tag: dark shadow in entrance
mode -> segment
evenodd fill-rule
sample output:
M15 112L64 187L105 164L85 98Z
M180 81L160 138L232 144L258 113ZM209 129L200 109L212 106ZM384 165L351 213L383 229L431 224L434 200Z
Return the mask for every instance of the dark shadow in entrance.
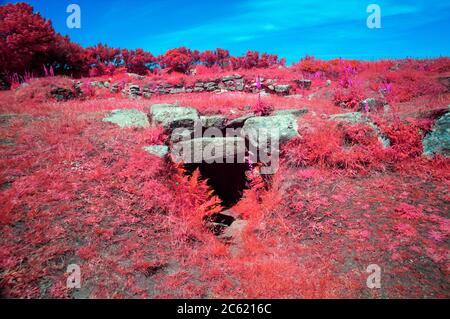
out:
M214 163L210 164L204 163L199 164L185 164L185 168L190 174L198 168L200 172L201 177L208 180L208 184L213 190L215 195L216 195L222 200L222 204L225 208L229 208L238 202L242 198L243 192L246 187L247 181L246 172L249 166L245 163Z

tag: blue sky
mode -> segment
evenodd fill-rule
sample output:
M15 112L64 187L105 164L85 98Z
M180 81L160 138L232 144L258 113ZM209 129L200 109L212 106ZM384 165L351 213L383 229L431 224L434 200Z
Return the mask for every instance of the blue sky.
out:
M141 47L155 54L160 54L173 47L185 46L199 50L212 49L219 47L229 49L233 55L243 54L249 49L278 54L292 62L307 54L326 59L338 57L373 60L383 58L450 56L450 0L344 0L327 2L318 0L228 0L224 1L136 0L131 1L117 0L57 0L29 0L30 4L45 17L51 19L56 30L84 46L89 46L101 42L116 47L136 48ZM82 29L68 29L66 25L66 6L72 2L81 6ZM382 29L368 29L366 25L366 8L371 2L381 6Z

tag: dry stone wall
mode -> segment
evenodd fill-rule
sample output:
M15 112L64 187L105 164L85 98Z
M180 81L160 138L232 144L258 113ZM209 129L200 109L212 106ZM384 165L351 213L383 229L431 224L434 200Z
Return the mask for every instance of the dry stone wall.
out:
M286 96L290 94L295 88L310 89L312 81L303 79L295 80L290 83L281 82L275 79L267 79L261 78L261 89L257 89L256 79L249 80L238 74L231 74L219 78L202 81L198 81L188 85L182 83L176 84L172 84L161 82L153 82L145 83L145 77L138 78L135 84L132 78L129 83L124 83L104 81L94 81L90 82L91 87L108 90L112 93L120 93L125 97L132 99L139 98L150 98L155 95L165 95L185 93L191 93L212 92L216 93L233 92L237 92L256 93L260 92L264 95L274 94ZM81 88L80 82L74 84ZM138 82L141 84L136 84Z

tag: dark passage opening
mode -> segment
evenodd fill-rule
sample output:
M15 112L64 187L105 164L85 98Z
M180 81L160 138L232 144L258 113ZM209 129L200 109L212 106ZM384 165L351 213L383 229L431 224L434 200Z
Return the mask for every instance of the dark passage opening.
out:
M204 163L199 164L185 164L185 167L190 174L198 168L202 178L208 180L208 184L213 190L215 195L216 195L222 200L222 204L225 208L229 208L238 202L242 198L243 192L246 187L247 181L246 172L249 166L245 163L214 163L210 164Z

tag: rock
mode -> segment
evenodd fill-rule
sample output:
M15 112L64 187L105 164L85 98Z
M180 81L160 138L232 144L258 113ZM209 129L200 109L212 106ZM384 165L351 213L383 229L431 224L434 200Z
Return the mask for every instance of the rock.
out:
M150 86L146 85L142 87L142 92L145 93L154 93L154 91Z
M374 131L377 135L379 140L381 144L382 142L383 147L386 148L390 146L390 141L388 137L382 134L380 130L377 125L370 121L366 116L359 112L351 112L349 113L338 114L332 115L330 116L330 120L355 124L360 123L366 124L374 129Z
M295 137L299 136L298 131L298 126L296 117L290 114L278 115L263 117L252 117L245 121L243 128L242 135L248 138L252 144L258 147L260 147L258 139L263 136L267 136L269 143L272 138L278 138L280 143L285 142Z
M221 115L213 115L211 116L201 116L200 119L202 123L202 126L205 128L215 127L222 130L223 129L225 128L226 120L227 120L226 117L225 117Z
M189 140L193 138L194 132L192 129L184 128L176 128L172 131L171 136L171 143L177 143L181 141L184 141Z
M193 91L196 92L203 92L205 89L202 87L198 87L196 86Z
M330 87L332 83L331 80L328 79L326 82L326 86L329 87Z
M133 99L138 97L139 95L140 97L140 89L139 85L131 84L128 87L128 96Z
M445 77L440 77L439 76L438 81L441 83L446 87L447 91L450 91L450 76L443 76Z
M266 97L271 95L263 89L263 91L262 89L259 93L261 97Z
M223 88L224 88L230 91L235 91L236 89L235 82L231 80L232 81L227 81L223 83L224 84L220 83L219 86L220 88L222 84L224 86Z
M384 103L374 98L367 98L359 103L358 111L375 111L384 107Z
M242 76L238 74L233 74L235 75L228 75L223 77L222 80L224 82L231 81L229 80L241 79L242 77Z
M150 106L150 111L151 115L155 114L156 113L166 109L166 108L177 107L179 106L175 104L162 103L164 104L154 104Z
M450 157L450 105L449 107L449 112L444 115L437 120L433 127L432 131L426 135L423 141L423 152L425 156L432 156L438 154L440 154L446 157Z
M211 220L214 224L210 227L217 236L217 238L225 243L230 246L230 252L232 256L236 256L242 249L243 245L243 238L244 232L248 224L248 220L243 220L241 216L239 216L234 212L230 210L227 210L215 215L220 217L211 216ZM217 225L220 227L213 227Z
M150 154L155 155L162 158L166 156L168 154L169 150L168 146L164 145L150 145L152 146L147 146L143 147L144 151L145 151Z
M331 114L330 119L336 121L340 121L352 123L363 123L367 122L367 119L362 113L358 112L351 112L349 113L344 113L332 115Z
M392 66L388 69L391 71L395 71L394 72L399 70L400 68L400 64L398 63L394 63L396 64Z
M115 83L111 85L110 91L111 93L115 93L119 92L119 85L120 87L119 83Z
M245 121L253 117L255 117L255 115L254 113L250 113L229 121L226 125L227 128L236 128L241 127L244 125Z
M236 89L238 91L243 91L244 89L245 83L243 79L240 79L235 81Z
M92 87L104 88L108 88L110 87L110 83L107 81L94 81L90 82L90 84Z
M54 98L58 101L67 101L72 99L75 98L75 95L73 91L67 88L53 86L50 91L51 96Z
M275 85L274 88L275 92L284 94L288 94L290 90L290 85Z
M220 163L229 162L239 162L243 164L246 150L244 138L238 137L203 137L177 143L173 145L171 152L172 160L177 163L182 162L187 164L204 162L211 163L216 162Z
M282 110L278 110L273 113L273 115L287 115L289 114L294 116L297 117L303 116L304 114L308 113L308 109L286 109Z
M199 118L198 112L196 109L189 107L180 107L170 104L156 104L151 106L150 112L150 116L151 120L153 126L162 125L165 129L170 130L178 127L182 127L193 128L195 123Z
M79 81L77 81L73 80L72 83L73 81L73 86L75 90L77 93L81 93L82 91L83 82Z
M116 124L122 128L129 127L149 127L149 123L146 114L138 110L134 109L116 109L111 112L108 117L104 118L103 121L112 123Z
M300 88L309 89L311 87L312 83L312 81L311 80L303 79L299 79L301 80L297 80L293 81L296 82L298 87Z
M171 89L169 93L172 94L174 94L185 93L186 91L184 87L182 88L175 88Z
M218 87L218 85L214 82L209 82L204 85L207 91L213 91L217 89Z
M204 220L205 224L205 226L217 236L219 236L223 233L225 229L232 225L232 223L236 220L233 216L225 214L223 214L227 212L219 212L221 213L216 213L206 217Z
M169 94L170 92L171 87L167 87L164 85L160 86L157 89L157 93L162 94Z
M240 243L243 231L246 227L248 224L247 220L237 219L229 226L224 228L223 232L217 237L222 240L223 240L228 243L235 244L236 244Z
M145 76L139 75L140 74L131 73L127 73L128 76L136 79L141 80L145 79Z

